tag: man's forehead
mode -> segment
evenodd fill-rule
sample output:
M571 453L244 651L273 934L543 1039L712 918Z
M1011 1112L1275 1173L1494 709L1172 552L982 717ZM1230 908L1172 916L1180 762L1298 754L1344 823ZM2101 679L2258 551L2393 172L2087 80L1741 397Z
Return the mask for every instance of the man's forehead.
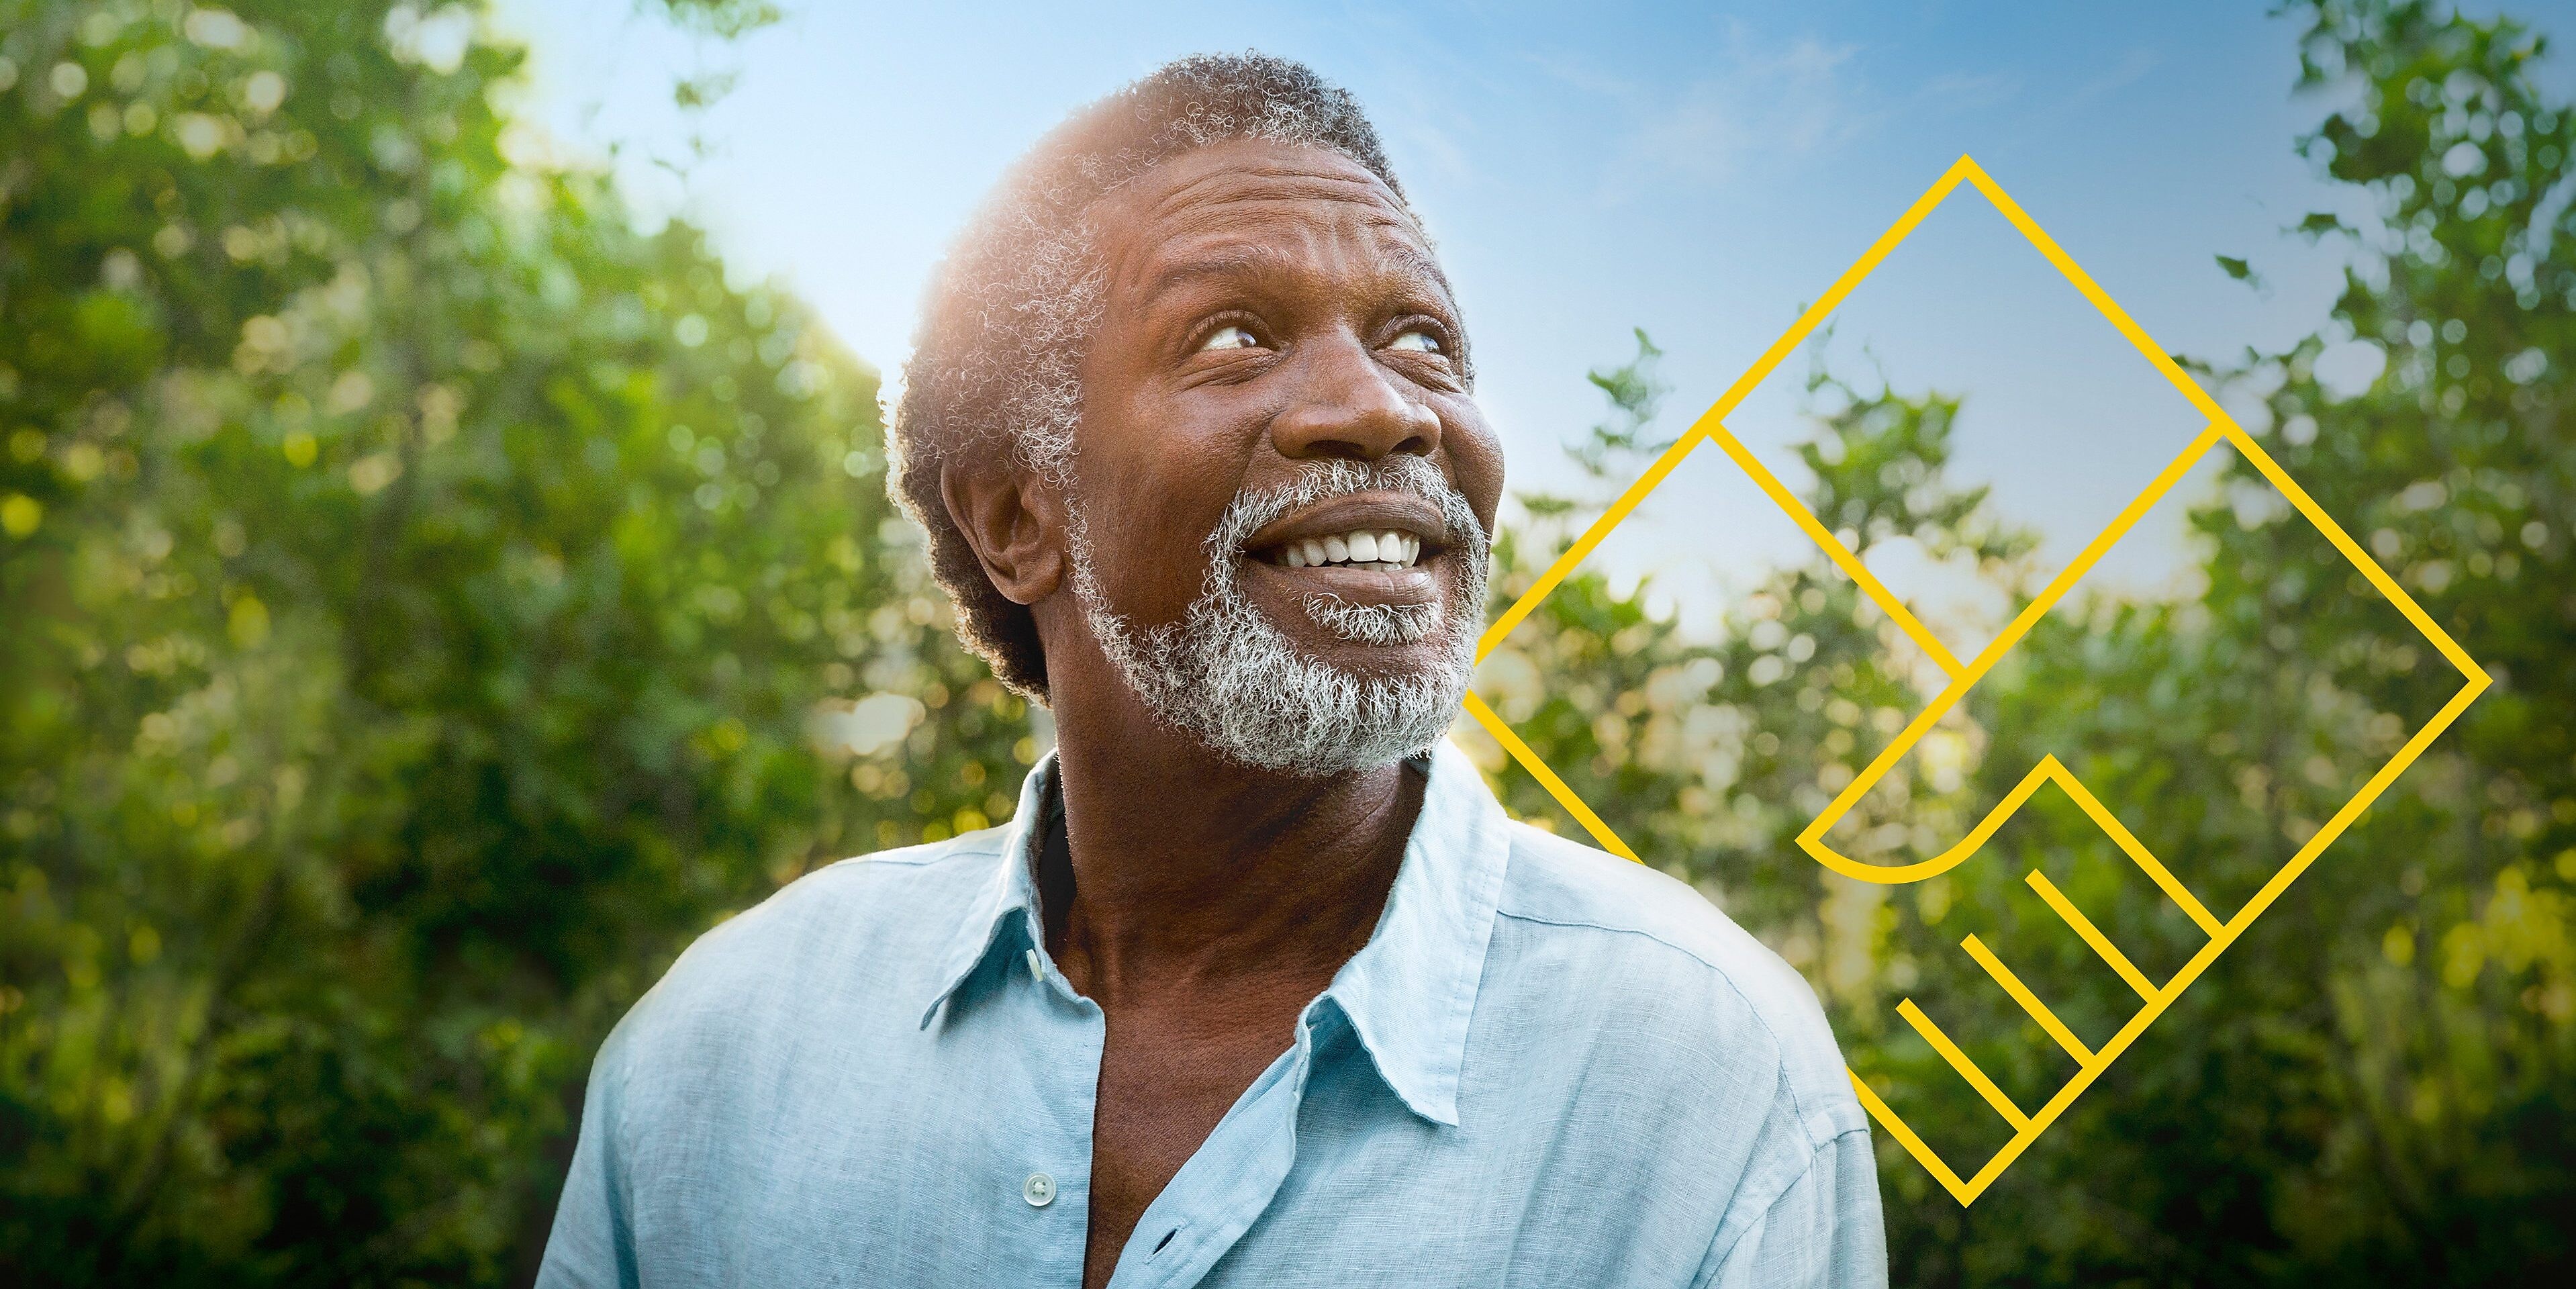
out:
M1337 151L1316 146L1283 144L1265 140L1235 140L1187 151L1148 171L1132 184L1132 212L1150 218L1166 218L1198 209L1247 202L1317 199L1354 202L1401 216L1402 204L1379 176Z
M1259 265L1261 248L1289 232L1359 234L1382 268L1419 274L1446 288L1446 282L1416 222L1387 185L1368 169L1329 149L1255 141L1236 141L1193 150L1155 168L1102 204L1116 276L1143 287L1187 263Z

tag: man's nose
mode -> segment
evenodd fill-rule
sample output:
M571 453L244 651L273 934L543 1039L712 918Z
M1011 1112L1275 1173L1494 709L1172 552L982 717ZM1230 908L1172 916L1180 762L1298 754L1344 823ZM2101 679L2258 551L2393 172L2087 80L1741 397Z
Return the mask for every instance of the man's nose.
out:
M1372 462L1397 454L1430 455L1439 443L1440 423L1433 409L1409 397L1358 338L1347 335L1306 343L1304 380L1296 404L1273 419L1270 432L1277 451L1293 460L1340 458Z

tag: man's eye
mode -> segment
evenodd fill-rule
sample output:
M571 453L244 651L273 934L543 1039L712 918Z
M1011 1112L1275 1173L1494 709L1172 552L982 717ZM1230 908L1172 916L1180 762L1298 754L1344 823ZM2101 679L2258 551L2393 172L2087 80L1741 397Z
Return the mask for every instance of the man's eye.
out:
M1389 342L1388 347L1393 349L1436 354L1446 352L1438 339L1426 331L1417 329L1404 332Z
M1227 325L1217 330L1202 344L1201 351L1215 351L1258 347L1258 340L1244 327L1237 325Z

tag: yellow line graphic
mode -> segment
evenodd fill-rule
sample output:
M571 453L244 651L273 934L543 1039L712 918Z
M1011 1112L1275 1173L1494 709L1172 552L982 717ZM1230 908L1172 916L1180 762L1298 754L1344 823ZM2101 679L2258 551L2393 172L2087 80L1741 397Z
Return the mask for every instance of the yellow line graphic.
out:
M1961 947L2056 1041L2081 1065L2092 1063L2095 1055L2041 1000L1972 933L1963 940Z
M2158 990L2119 949L2037 869L2026 874L2026 882L2050 907L2065 922L2144 999L2154 1001Z
M2031 1124L2028 1116L1935 1024L1908 998L1899 1002L1898 1011L1938 1053L1980 1093L1998 1113L2020 1130L2027 1130Z
M1526 766L1553 798L1607 849L1633 862L1643 861L1550 769L1480 696L1470 691L1465 700L1469 711L1517 761Z
M1962 157L1898 218L1482 635L1476 653L1481 662L1703 442L1714 443L1949 677L1946 685L1798 835L1797 844L1820 864L1845 877L1884 885L1918 881L1944 872L1976 855L2041 786L2056 785L2210 939L2169 981L2156 985L2040 872L2030 871L2025 881L2053 911L2137 992L2145 1003L2099 1051L2087 1046L1975 936L1961 947L2077 1064L2078 1072L2035 1112L2024 1112L1908 998L1897 1011L2014 1129L2012 1139L1964 1180L1855 1072L1854 1092L1873 1118L1964 1205L1971 1203L2108 1068L2489 685L2489 676L1972 158ZM2245 457L2463 677L2463 686L2232 916L2221 922L2055 755L2044 757L1959 843L1916 862L1881 866L1843 855L1824 838L2193 467L2222 443ZM1909 234L1964 182L1981 194L2204 416L2208 425L1972 659L1962 662L1725 427L1724 420ZM1634 861L1638 856L1481 698L1471 693L1465 703L1476 720L1604 847Z

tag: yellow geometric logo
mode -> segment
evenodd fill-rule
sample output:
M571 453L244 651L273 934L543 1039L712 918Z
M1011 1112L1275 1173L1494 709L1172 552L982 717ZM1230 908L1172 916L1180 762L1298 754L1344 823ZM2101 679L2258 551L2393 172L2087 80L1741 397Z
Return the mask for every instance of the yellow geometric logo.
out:
M1947 685L1797 837L1812 858L1842 876L1885 885L1934 877L1972 858L2044 783L2059 786L2209 939L2167 981L2152 981L2037 869L2025 877L2033 891L2138 994L2143 1004L2102 1048L2089 1048L1973 934L1961 947L2077 1063L2076 1073L2034 1111L2018 1105L1908 998L1896 1010L2014 1130L2008 1142L1965 1179L1931 1149L1856 1073L1852 1084L1871 1116L1964 1205L1970 1204L2033 1142L2202 974L2490 683L2488 675L1971 158L1961 157L1482 635L1480 662L1699 445L1713 442L1949 677ZM1964 839L1935 857L1904 865L1867 864L1835 851L1823 838L2193 466L2223 442L2242 455L2463 675L2464 685L2241 907L2222 921L2053 756L2045 757ZM1727 429L1723 420L1962 182L1972 185L2208 419L2207 427L1976 656L1962 663ZM1602 846L1632 860L1639 858L1478 695L1470 692L1465 704L1474 717Z

